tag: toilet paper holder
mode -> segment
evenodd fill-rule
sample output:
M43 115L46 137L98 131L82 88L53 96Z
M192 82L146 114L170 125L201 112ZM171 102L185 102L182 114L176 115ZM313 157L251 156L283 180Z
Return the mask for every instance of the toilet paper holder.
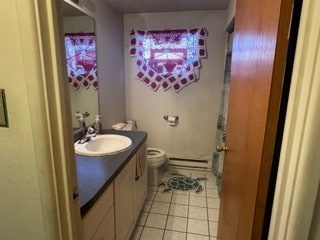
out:
M174 119L174 122L177 122L179 120L179 116L175 115L171 117L170 115L170 117L167 115L165 115L163 116L164 120L168 121L172 119Z

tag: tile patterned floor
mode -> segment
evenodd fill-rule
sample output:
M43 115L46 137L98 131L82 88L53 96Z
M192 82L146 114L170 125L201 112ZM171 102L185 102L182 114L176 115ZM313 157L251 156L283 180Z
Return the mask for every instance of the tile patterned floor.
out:
M163 192L164 186L149 186L147 199L141 212L136 226L130 240L216 240L217 232L219 209L220 201L217 188L215 184L215 177L212 172L177 169L171 168L165 172L162 180L167 181L173 176L169 173L180 173L192 178L201 177L207 177L206 181L199 181L203 188L202 192L196 194L194 190L188 191L175 190L167 192Z

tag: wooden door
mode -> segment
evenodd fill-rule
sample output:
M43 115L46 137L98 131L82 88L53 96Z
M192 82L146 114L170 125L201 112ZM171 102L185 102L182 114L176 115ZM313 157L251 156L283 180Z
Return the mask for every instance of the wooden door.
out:
M225 155L221 199L218 233L218 239L225 240L236 240L263 239L262 232L268 186L274 147L278 115L288 42L287 39L292 6L292 0L238 0L236 9L233 48L233 52L230 85L230 92L226 144L229 149Z

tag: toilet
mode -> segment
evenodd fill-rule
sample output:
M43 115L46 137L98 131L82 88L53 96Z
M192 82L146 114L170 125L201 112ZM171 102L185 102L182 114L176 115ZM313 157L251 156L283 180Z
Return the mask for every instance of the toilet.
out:
M166 155L164 151L164 150L157 148L147 148L147 154L148 174L148 185L159 185L162 175L162 168L161 166L165 163L166 159Z
M165 163L166 159L166 155L164 150L157 148L147 148L147 154L148 176L148 185L155 186L155 185L159 185L161 180L163 170L162 169L162 165ZM117 123L113 125L112 124L112 129L117 130L133 131L137 129L136 122L135 120L128 120L127 123Z

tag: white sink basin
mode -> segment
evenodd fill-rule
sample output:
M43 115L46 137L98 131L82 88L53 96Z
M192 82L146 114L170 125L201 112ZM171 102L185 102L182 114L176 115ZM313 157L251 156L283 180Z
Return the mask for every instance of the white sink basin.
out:
M92 137L90 141L87 142L82 144L78 143L78 142L74 144L75 146L75 153L78 154L88 156L101 156L115 154L119 152L123 151L130 147L132 143L131 139L125 136L112 134L106 134L104 135L98 135L94 137Z

